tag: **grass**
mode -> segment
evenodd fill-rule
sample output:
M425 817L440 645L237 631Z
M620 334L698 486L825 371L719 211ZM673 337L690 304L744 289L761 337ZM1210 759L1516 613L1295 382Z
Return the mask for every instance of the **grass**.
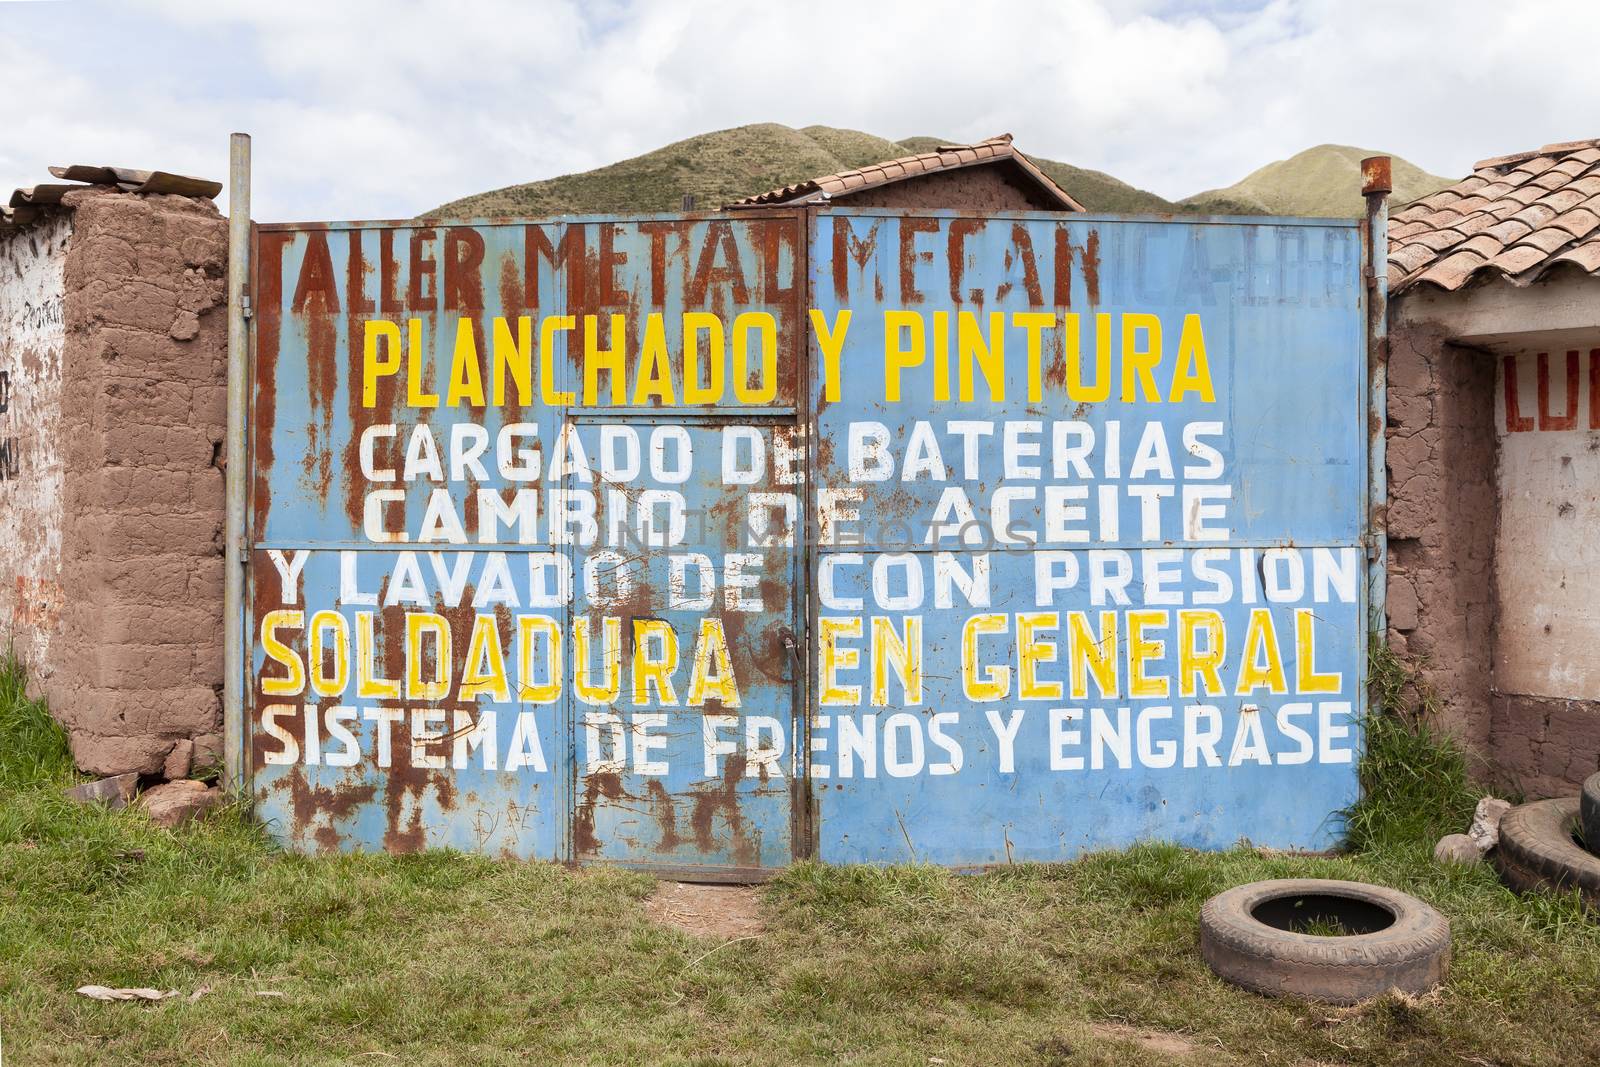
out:
M1559 1064L1600 1062L1600 1033L1593 1021L1600 976L1600 928L1571 897L1514 897L1484 868L1438 868L1428 855L1433 835L1459 827L1473 800L1460 754L1405 715L1371 727L1366 801L1349 815L1362 850L1330 858L1269 855L1247 847L1204 855L1161 844L965 878L932 868L792 867L764 892L767 936L722 947L650 923L640 906L655 884L637 873L500 862L451 853L310 860L278 853L238 807L174 833L154 829L139 814L72 807L58 793L72 775L62 736L9 664L0 670L0 1048L6 1065L111 1063L352 1064L600 1063L1129 1064L1172 1062L1302 1064ZM1418 894L1450 916L1456 957L1448 985L1424 999L1390 997L1348 1010L1256 997L1214 979L1197 955L1196 914L1207 896L1245 880L1315 875L1381 882ZM209 992L196 1002L100 1003L72 993L85 983Z

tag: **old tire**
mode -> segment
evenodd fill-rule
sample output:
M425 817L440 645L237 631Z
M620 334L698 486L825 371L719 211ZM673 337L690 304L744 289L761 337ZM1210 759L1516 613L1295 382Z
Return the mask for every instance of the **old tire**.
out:
M1509 811L1501 821L1499 842L1492 855L1502 881L1511 888L1520 892L1542 889L1565 891L1577 889L1591 906L1600 906L1600 858L1579 845L1573 835L1578 825L1580 802L1576 796L1524 804Z
M1593 854L1600 855L1600 772L1588 777L1582 785L1580 798L1580 823L1586 849Z
M1298 997L1340 1004L1350 1004L1394 990L1420 995L1442 983L1448 967L1451 941L1448 921L1427 903L1399 891L1364 883L1316 879L1286 879L1251 883L1223 892L1204 903L1200 919L1202 955L1212 970L1225 980L1265 995ZM1335 918L1354 933L1347 936L1322 936L1297 932L1292 926L1317 918Z

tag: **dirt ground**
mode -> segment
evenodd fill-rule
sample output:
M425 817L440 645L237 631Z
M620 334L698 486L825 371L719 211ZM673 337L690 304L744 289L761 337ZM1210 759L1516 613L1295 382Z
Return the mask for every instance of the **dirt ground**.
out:
M760 912L759 887L663 882L645 902L646 913L657 923L679 929L698 937L724 939L759 936L766 931Z

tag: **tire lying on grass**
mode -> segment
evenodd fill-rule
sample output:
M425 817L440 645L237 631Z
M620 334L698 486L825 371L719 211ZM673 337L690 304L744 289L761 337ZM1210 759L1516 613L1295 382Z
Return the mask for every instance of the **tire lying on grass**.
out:
M1582 786L1580 798L1580 820L1585 846L1591 853L1600 855L1600 773L1596 773L1585 780Z
M1501 820L1498 846L1491 855L1503 883L1520 892L1542 889L1565 891L1577 889L1591 906L1600 907L1600 857L1581 847L1573 835L1578 828L1580 803L1576 796L1525 804L1512 809Z
M1202 908L1200 922L1202 955L1213 971L1226 980L1262 994L1299 997L1339 1004L1350 1004L1394 990L1421 995L1444 981L1450 955L1449 921L1424 902L1393 889L1361 883L1318 879L1287 879L1250 883L1213 896ZM1323 928L1335 925L1347 933L1339 937L1302 932L1306 927Z

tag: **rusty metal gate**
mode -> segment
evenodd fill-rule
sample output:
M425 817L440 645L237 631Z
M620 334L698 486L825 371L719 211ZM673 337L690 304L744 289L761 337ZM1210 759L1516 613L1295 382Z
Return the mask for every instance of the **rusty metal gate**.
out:
M506 856L626 864L688 877L751 879L804 855L839 862L929 861L962 868L1047 859L1154 837L1213 848L1244 838L1279 847L1326 847L1355 791L1365 652L1367 392L1359 228L1336 220L1138 220L1129 218L827 210L517 222L258 226L253 241L246 764L262 818L297 850L456 848Z

